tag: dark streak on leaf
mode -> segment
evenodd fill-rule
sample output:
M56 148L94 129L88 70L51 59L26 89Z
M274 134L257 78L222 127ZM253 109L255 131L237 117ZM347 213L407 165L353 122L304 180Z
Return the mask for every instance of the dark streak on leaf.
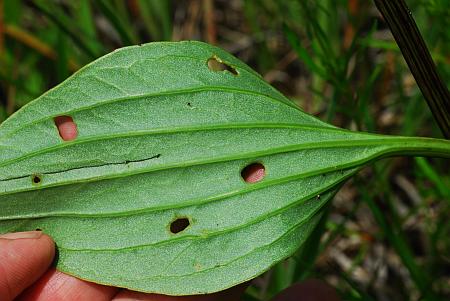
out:
M125 165L131 163L135 163L147 161L154 159L160 158L162 154L157 154L157 155L147 158L136 160L126 160L122 162L115 162L96 165L86 165L82 167L70 168L68 169L51 172L43 172L40 174L45 175L50 175L62 173L69 171L76 170L80 170L90 168L102 167L106 166L110 166ZM29 175L23 175L21 176L8 178L0 179L0 182L14 180L25 178L31 176ZM35 182L35 179L40 176L34 174L33 177L33 183L37 184L41 182L42 181Z

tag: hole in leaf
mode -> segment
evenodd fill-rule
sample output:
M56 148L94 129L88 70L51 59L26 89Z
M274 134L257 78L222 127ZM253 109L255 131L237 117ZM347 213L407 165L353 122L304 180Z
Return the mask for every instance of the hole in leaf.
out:
M188 218L184 217L182 218L178 218L171 222L170 227L170 232L174 234L180 233L181 232L187 228L190 224L190 222Z
M261 181L265 176L265 166L260 163L252 163L243 168L241 172L241 175L245 182L250 183L255 183Z
M223 62L218 58L217 57L213 57L209 59L208 58L207 64L209 69L212 71L218 72L223 71L227 71L231 73L236 76L238 75L238 74L237 70L233 67Z
M37 185L41 184L42 180L41 176L39 175L32 175L31 181L32 179L32 184Z
M76 139L78 133L77 132L77 127L75 123L72 118L73 117L67 116L59 116L54 118L54 121L57 128L58 128L59 134L64 141L70 141Z

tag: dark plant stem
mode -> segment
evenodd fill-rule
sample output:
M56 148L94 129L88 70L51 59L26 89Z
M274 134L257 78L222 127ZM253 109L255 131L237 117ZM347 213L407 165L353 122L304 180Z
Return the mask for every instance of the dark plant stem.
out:
M439 76L436 68L429 52L409 9L404 0L374 0L377 7L383 16L391 31L417 83L428 104L429 107L444 136L450 140L450 92Z

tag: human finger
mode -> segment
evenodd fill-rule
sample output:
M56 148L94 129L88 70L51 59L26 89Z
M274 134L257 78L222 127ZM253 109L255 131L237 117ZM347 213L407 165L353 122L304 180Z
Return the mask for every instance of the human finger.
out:
M54 255L54 244L51 238L39 231L32 231L30 232L24 232L10 233L0 236L0 292L1 300L12 300L26 288L34 282L47 270L53 259Z
M47 270L44 276L40 278L37 282L27 289L24 293L19 296L18 301L57 301L61 300L70 301L75 300L80 301L89 300L104 301L112 299L119 289L114 287L106 286L82 280L55 270L54 268Z

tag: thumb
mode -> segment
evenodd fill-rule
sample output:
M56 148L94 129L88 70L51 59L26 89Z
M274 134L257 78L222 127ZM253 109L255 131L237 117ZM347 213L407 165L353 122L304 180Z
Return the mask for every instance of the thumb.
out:
M51 238L39 231L34 231L30 232L23 232L11 233L0 235L0 292L1 300L9 301L15 298L18 294L35 281L46 271L51 263L54 256L54 245Z

